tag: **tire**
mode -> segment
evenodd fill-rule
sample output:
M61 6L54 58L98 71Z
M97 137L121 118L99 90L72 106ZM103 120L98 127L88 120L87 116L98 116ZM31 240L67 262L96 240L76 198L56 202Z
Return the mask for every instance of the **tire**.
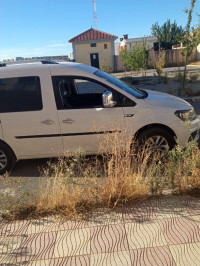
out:
M138 151L143 154L144 157L149 151L150 156L153 155L154 157L155 153L157 157L157 154L159 158L164 156L162 155L166 155L167 151L173 148L175 144L175 141L174 136L164 129L159 127L155 127L147 129L140 134L137 138Z
M16 157L12 150L5 143L1 142L0 145L0 175L2 175L6 173L6 172L10 172L13 169L17 162Z

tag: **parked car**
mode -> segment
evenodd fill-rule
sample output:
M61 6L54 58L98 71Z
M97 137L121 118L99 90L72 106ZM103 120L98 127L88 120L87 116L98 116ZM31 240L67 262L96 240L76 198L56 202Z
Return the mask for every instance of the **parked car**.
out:
M114 133L124 134L128 128L127 133L140 142L143 141L156 150L164 150L168 147L172 148L176 137L181 145L185 145L191 137L197 141L199 130L199 121L192 106L182 99L159 92L131 88L117 79L93 67L76 63L60 63L49 61L44 61L36 63L29 63L10 65L1 64L0 70L0 174L10 171L18 160L24 159L43 158L60 156L66 152L73 152L80 148L85 154L97 154L99 150L98 136L108 134L112 137Z

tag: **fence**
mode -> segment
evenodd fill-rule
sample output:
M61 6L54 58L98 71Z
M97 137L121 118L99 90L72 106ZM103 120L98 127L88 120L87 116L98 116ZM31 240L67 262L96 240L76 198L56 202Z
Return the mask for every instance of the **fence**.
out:
M184 49L174 49L159 51L154 51L153 49L149 51L149 67L152 68L155 66L155 63L159 55L159 53L165 53L165 67L174 66L179 66L184 65L184 61L185 59L183 55L182 56L183 50ZM120 56L115 56L115 70L118 71L122 71L124 70L122 61ZM194 48L194 49L191 56L189 58L189 62L196 61L197 59L197 48Z

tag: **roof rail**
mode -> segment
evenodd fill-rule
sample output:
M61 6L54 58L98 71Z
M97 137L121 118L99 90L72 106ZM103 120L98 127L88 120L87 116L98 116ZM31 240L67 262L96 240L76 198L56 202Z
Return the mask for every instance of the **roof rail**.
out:
M42 59L41 62L43 64L59 64L58 62L51 60L46 59L48 60L45 59Z
M12 61L0 62L0 67L7 66L5 65L20 64L24 64L28 63L41 62L43 64L60 64L57 62L52 60L46 59L27 59L29 60L24 60Z

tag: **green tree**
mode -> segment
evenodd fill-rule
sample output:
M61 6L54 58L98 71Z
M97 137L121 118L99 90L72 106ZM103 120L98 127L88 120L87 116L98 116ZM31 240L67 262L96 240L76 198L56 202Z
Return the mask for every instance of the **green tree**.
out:
M129 70L138 72L141 70L146 70L148 66L148 56L149 54L147 49L146 48L146 43L144 40L143 44L137 44L135 45L129 50L122 49L120 52L120 56L122 59L123 65L125 69L125 70Z
M171 44L172 45L176 44L181 42L183 37L185 33L185 31L182 27L177 25L176 21L175 20L172 24L169 19L161 26L159 26L157 21L154 25L153 23L151 30L152 30L152 35L157 37L159 42L162 43L162 42Z
M186 75L188 60L192 53L195 46L197 45L199 37L199 30L197 27L196 31L193 27L191 30L191 26L192 16L193 11L196 1L197 0L191 0L191 3L190 8L185 10L185 13L188 15L187 20L186 29L185 34L183 38L183 42L184 48L183 55L185 58L184 70L183 83L183 92L185 89L185 85Z

